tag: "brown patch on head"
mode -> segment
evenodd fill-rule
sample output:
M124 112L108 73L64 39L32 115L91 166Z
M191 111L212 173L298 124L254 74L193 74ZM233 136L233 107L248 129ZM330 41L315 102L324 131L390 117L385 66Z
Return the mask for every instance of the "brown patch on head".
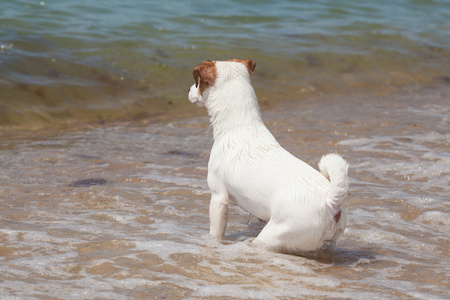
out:
M253 61L249 59L230 59L227 61L239 62L243 64L247 69L250 76L254 70L256 66L256 63Z
M196 67L193 71L193 75L195 82L195 86L199 88L199 92L201 96L202 95L204 90L208 87L212 86L214 83L217 77L217 72L215 62L211 61L212 60L209 60L205 61Z

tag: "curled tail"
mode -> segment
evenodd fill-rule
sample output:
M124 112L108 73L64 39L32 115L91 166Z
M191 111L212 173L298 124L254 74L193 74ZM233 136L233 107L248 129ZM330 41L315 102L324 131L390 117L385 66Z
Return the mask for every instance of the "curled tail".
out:
M340 155L336 154L327 154L320 159L319 166L320 172L327 178L331 181L331 188L326 200L326 206L332 213L336 217L334 217L337 223L340 217L341 207L344 200L348 193L348 164Z

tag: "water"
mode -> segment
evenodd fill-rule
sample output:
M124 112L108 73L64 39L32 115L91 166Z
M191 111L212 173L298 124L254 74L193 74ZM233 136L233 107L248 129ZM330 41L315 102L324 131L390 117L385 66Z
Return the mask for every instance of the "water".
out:
M449 299L450 153L450 89L448 85L449 39L449 3L444 1L329 2L276 1L166 2L72 1L2 1L0 15L0 295L6 299L41 298L96 298L119 299L137 298L202 299L215 297L245 299L308 298L394 298ZM205 111L189 104L186 91L192 84L192 68L204 59L250 57L258 63L252 78L263 112L264 121L282 145L297 156L316 167L322 153L339 152L350 164L350 193L346 202L349 224L335 251L316 252L304 257L267 252L250 244L265 224L233 205L224 244L209 238L207 163L213 138Z
M348 210L348 226L335 251L316 253L306 257L271 253L253 246L251 242L264 225L237 207L231 207L225 244L209 239L208 205L210 196L206 183L207 165L212 133L206 116L159 124L133 123L37 137L19 136L1 140L0 221L0 292L3 296L22 298L59 297L73 299L98 297L111 299L164 297L199 299L218 296L247 299L331 297L360 299L369 297L386 298L448 299L449 294L449 212L450 173L449 89L430 89L381 97L316 98L310 101L284 103L264 113L264 120L282 145L315 167L322 153L338 151L350 162L350 194L346 202Z
M78 124L148 118L167 113L193 112L185 100L186 89L192 82L191 73L194 66L206 59L251 58L257 62L255 86L260 93L275 102L287 98L291 100L324 93L330 94L360 91L383 94L408 86L449 84L448 66L450 62L450 3L446 1L348 1L243 1L132 1L70 1L4 0L0 10L0 126L5 129L16 128L70 127ZM300 95L282 94L287 87Z

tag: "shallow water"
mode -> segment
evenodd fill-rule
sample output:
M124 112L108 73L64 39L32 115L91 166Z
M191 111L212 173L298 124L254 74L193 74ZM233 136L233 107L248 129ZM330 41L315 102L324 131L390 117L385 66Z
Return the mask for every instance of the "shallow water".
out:
M0 8L0 130L15 128L69 127L79 122L107 122L111 120L132 120L152 117L161 114L193 110L185 100L187 87L193 83L192 69L206 59L251 58L257 62L255 87L261 95L268 95L264 101L277 102L287 97L291 99L306 98L322 94L353 93L357 90L369 93L385 94L406 86L437 84L448 84L450 77L448 70L450 63L450 4L447 0L347 1L237 1L233 0L213 1L121 1L117 0L99 1L78 0L73 1L3 0ZM287 88L300 96L278 95Z
M57 297L69 299L90 298L227 298L256 299L329 297L340 298L394 298L449 299L449 250L450 134L449 130L450 98L449 88L428 88L386 96L316 97L305 101L287 102L265 111L263 115L266 124L285 148L315 167L323 153L338 152L350 162L350 194L346 202L348 210L348 226L335 251L327 250L304 257L271 253L253 246L251 242L264 225L236 206L231 208L225 243L218 243L208 237L208 216L209 192L206 184L207 162L213 136L206 115L157 124L138 122L96 127L85 131L59 132L38 137L10 135L0 139L0 291L5 298L42 298Z

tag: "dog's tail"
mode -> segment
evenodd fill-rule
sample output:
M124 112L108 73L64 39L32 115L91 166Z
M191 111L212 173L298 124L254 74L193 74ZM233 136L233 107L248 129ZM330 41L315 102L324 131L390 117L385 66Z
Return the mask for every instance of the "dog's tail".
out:
M340 155L336 154L327 154L320 159L319 166L320 172L327 178L331 181L331 188L326 200L326 206L333 214L337 223L339 221L341 209L341 206L344 200L348 193L348 164Z

